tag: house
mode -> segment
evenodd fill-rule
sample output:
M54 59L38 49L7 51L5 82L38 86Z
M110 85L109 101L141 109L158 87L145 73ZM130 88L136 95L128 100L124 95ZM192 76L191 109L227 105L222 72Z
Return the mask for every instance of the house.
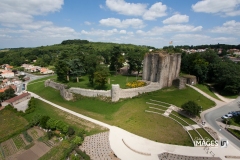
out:
M6 86L0 89L0 92L5 92L5 90L9 89L10 86L16 93L17 89L16 85L12 85L14 84L7 86Z
M16 96L1 103L2 106L4 107L8 105L10 105L19 110L21 110L25 111L28 105L27 104L30 99L31 99L31 95L28 93L23 93L23 94Z
M13 68L14 67L7 64L5 66L5 70L11 71Z
M40 73L43 74L53 74L55 72L53 71L48 69L43 67L43 68L40 69Z
M3 78L10 78L14 77L14 72L6 70L2 72L1 75Z

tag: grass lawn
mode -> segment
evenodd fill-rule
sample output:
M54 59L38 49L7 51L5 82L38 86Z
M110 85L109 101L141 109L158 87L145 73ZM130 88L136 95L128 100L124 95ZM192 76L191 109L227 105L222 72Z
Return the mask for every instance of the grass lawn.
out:
M201 138L198 133L194 130L190 130L187 132L189 132L193 139L193 140L200 139Z
M67 113L48 104L40 100L36 99L36 107L35 111L31 113L24 116L28 121L32 121L31 120L34 116L38 114L43 115L49 116L49 117L60 120L72 126L76 131L80 131L83 129L85 129L87 131L87 135L90 135L98 133L105 131L105 129L102 129L102 127L86 121L77 117Z
M181 114L174 111L171 112L171 113L179 117L184 120L189 124L192 125L190 124L195 124L197 123L192 120L188 118Z
M46 154L39 158L39 160L58 160L66 158L62 156L64 156L64 151L70 147L71 145L71 143L66 140L64 140L60 143L58 143L60 144L54 147L48 152Z
M137 97L130 99L121 100L115 103L101 101L96 98L83 98L79 100L75 101L67 101L62 98L57 90L49 87L44 87L44 82L41 82L28 86L28 90L33 92L50 101L66 108L101 121L109 124L117 126L140 136L156 141L166 143L172 143L182 145L188 145L193 146L190 138L184 129L176 122L170 119L160 115L146 112L144 111L149 109L149 105L145 103L150 101L148 99L152 99L169 103L173 104L180 107L184 103L190 100L196 101L200 105L202 106L204 110L214 106L214 102L211 101L200 94L194 90L188 87L186 89L180 90L173 88L168 88L153 92L141 95Z
M177 117L172 114L169 115L169 116L174 119L176 120L184 126L188 126L190 125L181 119Z
M201 135L204 139L206 138L211 140L215 140L214 139L211 135L207 134L209 133L207 132L202 128L197 128L199 129L196 129Z
M228 131L234 135L239 139L240 139L240 131L238 130L236 130L228 128Z
M27 120L26 120L22 117L21 116L17 116L15 112L5 109L4 109L0 111L0 142L6 138L7 137L9 137L15 133L20 131L21 130L28 124Z
M222 99L220 99L213 93L209 87L209 86L202 84L197 84L194 86L206 93L210 96L216 99L220 100Z
M121 88L125 89L126 87L126 83L128 82L135 81L136 79L140 80L143 78L139 77L132 76L116 75L112 75L108 77L109 79L110 84L106 84L106 87L102 89L108 90L111 89L111 85L114 84L119 84ZM66 83L63 83L69 86L70 87L77 87L89 89L95 89L98 87L96 86L91 86L89 83L89 81L88 76L81 76L83 77L79 77L79 81L77 84L76 79L70 81ZM54 80L57 81L56 78L57 78L55 75Z

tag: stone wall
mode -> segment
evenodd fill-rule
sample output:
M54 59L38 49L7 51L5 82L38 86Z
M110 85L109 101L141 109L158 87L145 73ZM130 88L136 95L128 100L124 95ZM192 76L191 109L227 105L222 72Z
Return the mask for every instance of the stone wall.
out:
M158 82L160 87L160 88L173 86L172 85L172 83L174 79L178 78L180 70L181 60L181 54L168 54L164 52L160 52L156 53L147 53L144 58L143 67L143 80L154 82Z
M75 94L79 94L88 97L95 97L100 96L111 97L113 102L115 102L119 100L121 98L131 98L143 93L155 91L160 89L159 85L160 84L151 82L149 85L143 87L127 89L121 89L119 85L120 84L113 84L111 90L96 90L77 88L73 87L68 89L64 89L67 87L65 85L54 82L50 80L46 80L45 83L45 87L49 86L58 90L60 90L60 93L63 98L67 100L72 100L73 98L73 93Z
M78 94L89 97L95 97L100 96L111 97L111 92L110 90L104 91L106 90L95 90L87 89L79 88L71 87L69 90L69 92L73 93Z
M73 94L69 92L69 90L65 88L68 86L61 84L57 83L53 81L52 82L49 78L49 80L46 80L45 83L45 87L51 87L60 91L60 95L66 100L72 100L73 98Z

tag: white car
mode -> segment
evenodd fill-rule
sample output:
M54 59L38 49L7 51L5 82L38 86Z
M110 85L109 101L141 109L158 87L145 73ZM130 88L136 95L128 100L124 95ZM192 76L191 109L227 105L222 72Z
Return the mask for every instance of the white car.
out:
M220 118L224 119L228 119L231 118L227 115L225 115Z
M228 117L231 118L233 117L233 114L227 114Z

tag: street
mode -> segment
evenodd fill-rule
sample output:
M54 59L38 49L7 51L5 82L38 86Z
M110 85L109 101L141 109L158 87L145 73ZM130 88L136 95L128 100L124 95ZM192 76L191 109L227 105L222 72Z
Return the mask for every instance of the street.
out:
M215 121L221 119L221 117L231 111L240 111L240 109L238 103L236 103L240 100L239 96L237 99L221 107L209 112L205 114L205 119L209 124L210 125L225 137L239 148L240 148L240 140L239 140L223 128L226 126L224 126L220 127Z

